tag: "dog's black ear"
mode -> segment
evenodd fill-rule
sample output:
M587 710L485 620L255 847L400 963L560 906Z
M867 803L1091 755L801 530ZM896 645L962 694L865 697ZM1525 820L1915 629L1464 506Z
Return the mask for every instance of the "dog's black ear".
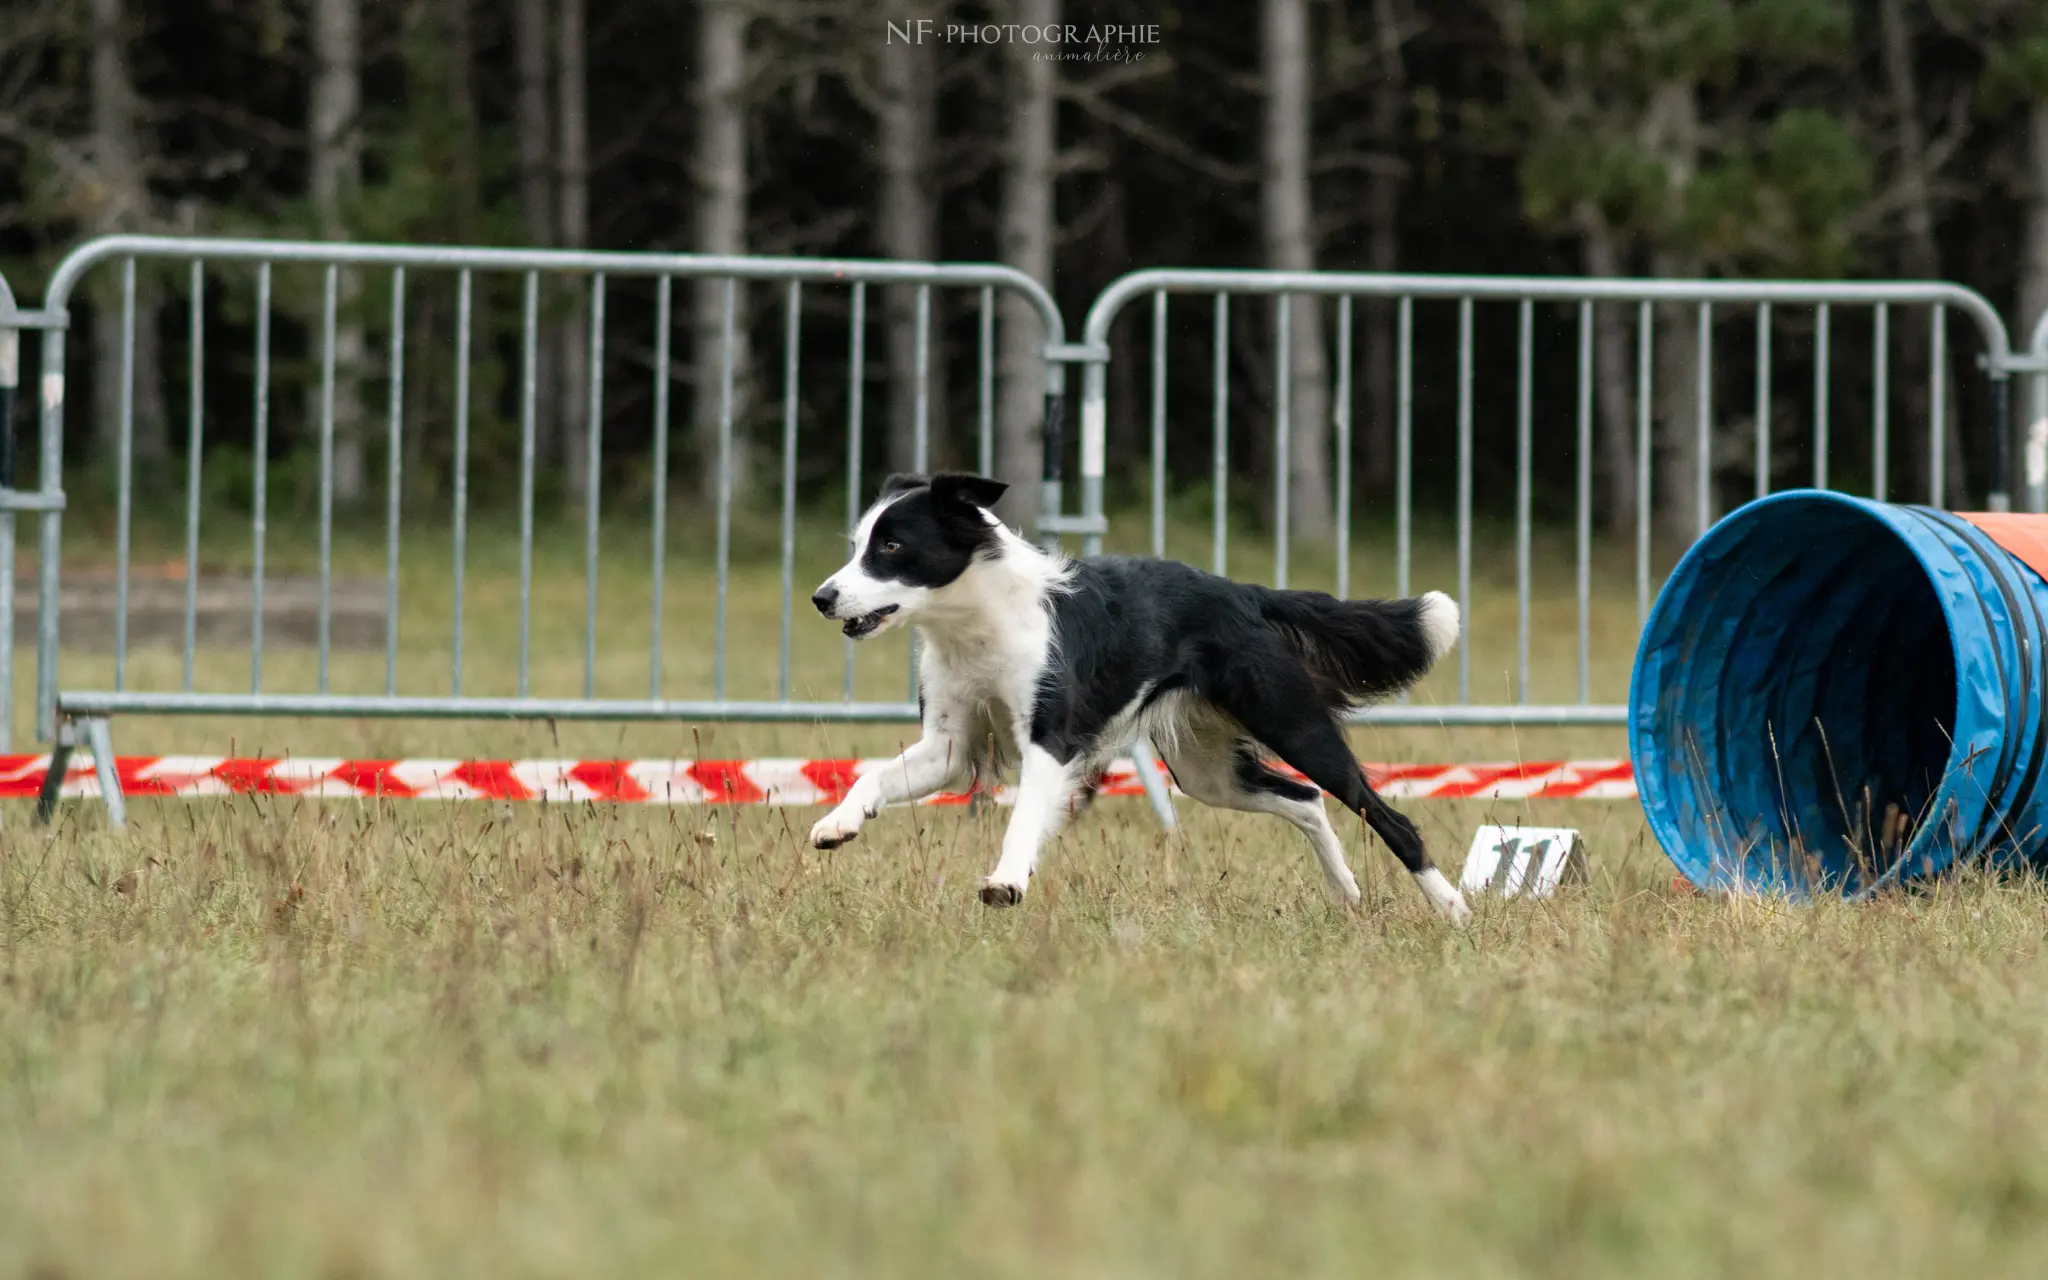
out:
M1008 488L1006 483L969 473L943 472L930 477L934 500L942 504L959 501L984 509L992 509Z
M894 473L885 478L877 498L888 498L930 484L931 480L925 476L916 474Z

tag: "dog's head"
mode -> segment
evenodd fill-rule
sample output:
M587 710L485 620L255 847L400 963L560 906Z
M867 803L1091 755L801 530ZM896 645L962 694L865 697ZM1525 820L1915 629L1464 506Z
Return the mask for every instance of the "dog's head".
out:
M852 536L852 559L822 584L811 600L825 617L842 622L845 636L860 640L919 615L937 594L961 578L978 556L1000 546L1000 523L990 510L1008 486L970 473L939 473L931 476L891 475Z

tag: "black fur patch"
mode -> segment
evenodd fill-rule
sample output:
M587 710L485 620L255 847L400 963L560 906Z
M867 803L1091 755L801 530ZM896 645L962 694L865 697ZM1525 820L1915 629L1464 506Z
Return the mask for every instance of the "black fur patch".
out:
M1318 591L1266 590L1261 603L1264 616L1283 633L1330 706L1342 708L1401 691L1427 670L1433 660L1422 618L1421 600L1342 600Z
M1247 792L1267 792L1295 800L1319 800L1322 794L1321 789L1278 773L1267 766L1251 743L1240 740L1234 749L1233 772L1238 785Z
M941 473L931 476L891 475L884 483L880 497L892 500L879 516L862 551L861 569L873 578L929 588L940 588L956 580L979 554L998 545L997 533L984 514L1008 486L973 475Z
M1316 592L1278 591L1217 577L1176 562L1113 555L1077 563L1071 587L1050 600L1060 657L1042 679L1033 710L1032 741L1063 761L1089 750L1108 723L1149 687L1151 696L1182 687L1234 715L1261 742L1356 811L1363 806L1363 782L1335 721L1336 710L1405 688L1427 670L1431 656L1417 601L1344 601Z

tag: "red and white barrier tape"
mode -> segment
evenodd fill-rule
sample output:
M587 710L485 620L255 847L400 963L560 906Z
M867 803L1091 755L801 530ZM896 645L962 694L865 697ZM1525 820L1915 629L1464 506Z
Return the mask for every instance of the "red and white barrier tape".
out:
M687 804L725 803L813 805L836 803L861 774L890 766L892 760L558 760L520 761L267 759L185 756L117 757L119 785L127 796L204 797L255 793L315 797ZM1637 795L1630 764L1626 760L1465 765L1367 765L1368 776L1388 798L1543 798L1628 799ZM49 767L49 756L0 756L0 799L38 795ZM73 755L62 784L62 796L88 798L101 794L89 755ZM1134 766L1127 758L1112 765L1098 794L1124 797L1143 794ZM965 804L965 794L933 796L926 804ZM995 789L996 803L1008 802L1006 788Z

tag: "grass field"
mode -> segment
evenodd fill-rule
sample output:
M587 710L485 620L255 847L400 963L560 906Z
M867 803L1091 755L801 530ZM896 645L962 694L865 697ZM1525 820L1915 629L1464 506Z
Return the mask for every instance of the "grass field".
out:
M48 837L8 810L0 890L0 1275L1623 1275L2038 1274L2048 1239L2048 892L1963 878L1917 896L1806 909L1681 897L1630 803L1405 803L1452 872L1476 822L1526 820L1585 828L1592 883L1548 903L1487 903L1464 935L1440 926L1384 853L1344 826L1368 901L1356 914L1332 905L1301 839L1280 823L1195 809L1168 839L1137 802L1105 801L1054 846L1023 909L989 913L972 896L999 840L1001 813L895 811L829 856L805 850L806 809L674 810L241 802L138 805L125 836L78 808ZM804 754L885 749L903 730L122 721L123 750L428 753ZM1367 757L1469 759L1620 752L1615 734L1359 733ZM581 681L581 581L551 579L536 615L537 686ZM478 679L506 681L503 548L472 583ZM1606 587L1599 596L1597 697L1620 693L1634 597ZM734 605L756 638L735 676L773 685L772 602L751 570ZM1557 619L1574 616L1554 556L1542 565L1538 668L1560 683ZM1488 679L1504 669L1497 626L1514 608L1491 561L1474 604ZM430 665L440 579L408 576L407 630ZM799 679L838 689L838 643L800 648ZM647 655L617 644L605 680L645 681ZM246 678L247 655L207 654L205 680ZM176 654L136 654L137 684L176 673ZM381 660L349 655L336 681L381 681ZM867 655L862 681L896 680L901 652ZM623 591L605 635L645 623ZM309 655L278 655L277 688L305 675ZM1441 549L1429 548L1416 585L1443 585ZM675 685L687 686L688 629L679 613Z

